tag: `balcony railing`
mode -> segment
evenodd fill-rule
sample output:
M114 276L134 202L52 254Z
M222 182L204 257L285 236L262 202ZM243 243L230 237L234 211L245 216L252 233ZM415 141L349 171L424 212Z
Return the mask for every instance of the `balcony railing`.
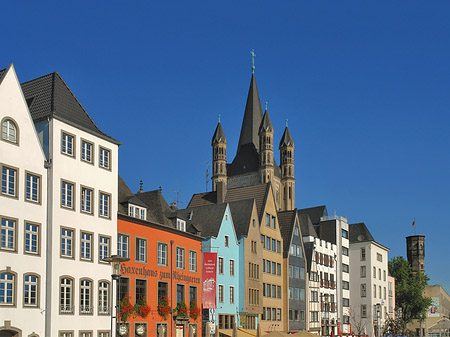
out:
M81 306L80 309L80 313L83 314L93 314L93 307L91 306Z
M74 312L74 306L72 305L66 305L62 304L61 306L60 304L60 313L63 314L73 314Z
M109 315L110 308L107 306L99 306L98 309L98 314L101 315Z

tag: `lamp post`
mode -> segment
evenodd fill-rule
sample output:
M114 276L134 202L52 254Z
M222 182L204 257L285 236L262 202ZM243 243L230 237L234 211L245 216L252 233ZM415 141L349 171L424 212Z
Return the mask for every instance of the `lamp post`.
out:
M120 294L118 294L120 277L120 265L122 262L126 262L130 260L130 258L117 255L110 255L112 256L102 259L106 262L112 263L111 286L111 336L113 337L118 335L118 330L120 319L120 300L115 306L116 310L115 311L115 316L113 316L113 310L114 306L113 304L114 300L113 291L112 292L114 280L116 281L116 288L115 286L116 293L120 298ZM116 325L115 334L113 334L113 318L116 318Z

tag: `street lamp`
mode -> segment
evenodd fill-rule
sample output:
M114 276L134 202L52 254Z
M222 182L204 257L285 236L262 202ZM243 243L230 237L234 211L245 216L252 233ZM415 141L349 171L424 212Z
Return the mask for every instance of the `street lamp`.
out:
M113 316L113 311L114 305L113 307L114 298L112 288L113 290L113 285L114 279L116 282L116 295L119 289L120 273L120 265L122 262L126 262L130 260L130 258L117 255L110 255L112 256L102 259L106 262L112 263L111 286L111 334L113 337L113 318L116 318L116 323L115 336L119 335L118 334L118 330L120 318L120 301L118 301L118 306L116 303L116 309L115 316ZM120 298L120 293L119 296Z

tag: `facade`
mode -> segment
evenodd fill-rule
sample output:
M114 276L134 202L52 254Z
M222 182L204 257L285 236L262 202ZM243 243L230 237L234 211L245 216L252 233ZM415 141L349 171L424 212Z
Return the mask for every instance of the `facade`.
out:
M388 313L390 318L395 320L396 316L395 307L396 309L395 302L395 278L389 275L388 276Z
M386 320L389 316L389 304L387 292L389 288L388 273L388 249L375 241L364 223L350 224L350 262L353 270L350 285L352 296L350 301L352 325L353 330L358 334L366 334L378 336Z
M160 190L146 192L140 191L134 195L119 176L119 210L117 227L118 235L118 254L123 257L127 257L131 260L121 264L120 297L122 301L127 294L132 305L140 301L146 302L150 308L150 313L145 317L131 317L125 322L128 332L125 336L149 336L166 337L174 335L186 337L192 337L201 336L201 315L195 319L188 313L187 317L169 314L165 317L161 316L157 310L160 298L165 297L171 308L176 308L182 301L189 310L192 301L201 309L201 246L203 238L187 224L185 219L177 216L176 211L170 208L163 198ZM145 332L142 335L138 333L138 328Z
M0 151L2 155L0 161L1 171L0 211L1 227L0 264L0 335L21 333L22 335L45 336L45 321L43 317L46 307L46 295L45 286L47 282L46 272L47 222L46 214L47 204L47 171L45 167L46 159L13 66L11 65L5 70L0 72L0 116L1 126Z
M10 66L4 78L8 94L4 102L12 105L4 111L22 110L20 119L12 122L18 127L16 135L19 141L17 150L25 150L19 163L15 158L19 151L7 151L9 160L21 165L16 171L4 171L9 180L5 184L8 189L12 187L16 178L22 185L17 185L17 204L9 210L14 212L21 201L36 193L40 199L40 217L36 217L36 209L31 209L16 219L14 213L5 226L17 221L17 249L29 249L29 245L38 245L40 257L25 263L31 274L24 274L15 266L5 266L8 280L13 276L14 282L5 286L13 285L17 289L15 300L38 302L39 321L36 325L35 335L60 336L73 336L81 334L85 336L110 336L111 265L102 260L111 254L111 249L116 245L118 141L104 134L91 119L57 72L22 84L20 93L14 88ZM8 138L12 135L11 125L5 125ZM21 305L28 316L35 311ZM2 209L1 214L8 213L6 209ZM19 194L23 186L23 195ZM2 208L8 205L2 202ZM42 321L45 325L42 332Z
M278 212L278 217L280 225L280 229L283 237L283 273L287 279L287 284L284 295L285 303L283 310L285 316L284 320L288 322L287 330L292 331L299 331L306 330L307 326L306 317L306 306L307 300L306 292L307 288L306 265L305 255L297 210L292 211Z

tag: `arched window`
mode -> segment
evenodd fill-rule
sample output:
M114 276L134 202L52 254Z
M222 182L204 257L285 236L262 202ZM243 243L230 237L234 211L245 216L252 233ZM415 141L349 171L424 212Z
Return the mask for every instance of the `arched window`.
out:
M6 271L2 271L0 274L0 305L15 305L15 296L16 280L16 276L14 273Z
M109 282L102 280L103 281L99 281L98 290L98 313L104 315L108 315L109 313Z
M18 130L16 124L13 120L8 118L4 118L2 121L2 139L13 143L18 143Z
M60 280L60 313L63 314L73 314L74 309L73 302L73 279L68 277L62 277Z
M25 274L24 277L24 306L30 307L29 306L35 307L39 305L39 276L34 274Z
M91 314L93 313L92 292L92 283L90 280L86 279L82 279L81 281L80 279L80 313L83 314Z

